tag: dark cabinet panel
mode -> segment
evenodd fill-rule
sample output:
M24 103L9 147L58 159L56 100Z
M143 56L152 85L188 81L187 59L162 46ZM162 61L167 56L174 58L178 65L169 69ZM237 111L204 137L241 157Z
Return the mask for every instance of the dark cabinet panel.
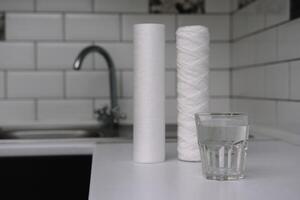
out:
M92 157L88 155L86 156L64 156L30 157L6 157L0 158L0 195L2 200L6 199L13 200L27 199L34 200L65 200L69 199L76 200L87 200L88 198L90 180Z

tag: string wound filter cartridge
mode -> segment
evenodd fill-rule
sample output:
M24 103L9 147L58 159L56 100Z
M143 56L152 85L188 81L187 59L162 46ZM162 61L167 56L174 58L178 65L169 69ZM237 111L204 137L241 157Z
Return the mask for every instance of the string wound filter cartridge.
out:
M196 127L194 118L194 114L196 113L209 111L209 90L208 86L209 78L209 40L210 40L208 28L201 26L187 26L178 28L176 35L177 61L177 101L178 119L177 117L178 128L177 132L178 136L178 143L177 150L179 159L185 161L200 161L200 154L197 137Z

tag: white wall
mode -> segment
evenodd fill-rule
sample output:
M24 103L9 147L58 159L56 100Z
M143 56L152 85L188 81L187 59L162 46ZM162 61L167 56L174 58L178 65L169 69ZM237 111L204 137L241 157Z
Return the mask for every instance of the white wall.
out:
M278 125L284 127L291 123L295 124L299 124L300 120L299 115L300 101L300 61L300 20L289 21L289 0L260 0L233 14L233 24L232 63L232 102L231 100L232 109L236 111L243 111L248 113L252 122L257 124Z
M132 84L133 66L132 25L136 23L151 22L162 23L166 25L167 50L166 55L166 100L167 123L176 123L176 64L175 31L178 26L193 24L203 24L209 27L212 35L211 76L211 111L229 111L229 96L230 90L229 86L230 46L229 42L230 36L230 0L222 0L222 5L219 0L207 0L206 7L208 14L204 15L177 15L173 14L153 15L147 14L148 8L148 0L0 0L0 10L6 11L6 41L0 42L0 121L15 120L70 120L74 119L87 120L93 119L93 110L109 103L108 80L107 70L103 58L97 55L90 55L85 61L82 71L78 72L72 71L72 64L79 51L87 45L94 44L103 46L111 53L116 65L118 84L118 93L121 110L127 113L128 118L122 123L132 123L132 117L133 107L132 103L133 91Z

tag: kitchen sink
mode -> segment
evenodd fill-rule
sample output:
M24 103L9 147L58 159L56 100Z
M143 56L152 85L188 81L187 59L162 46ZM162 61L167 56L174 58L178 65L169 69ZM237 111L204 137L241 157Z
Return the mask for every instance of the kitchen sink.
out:
M98 137L98 136L97 132L93 132L84 130L28 130L26 131L17 131L5 132L1 132L0 137L0 139L47 139L66 138L77 138L94 137Z
M100 137L100 131L103 126L102 124L96 121L86 122L40 122L35 122L9 123L0 125L0 139L46 139L69 138L77 138L96 137Z
M80 138L101 138L114 137L129 138L129 139L133 137L133 125L104 126L98 122L88 122L68 123L46 122L23 123L21 124L16 123L14 124L7 124L0 126L0 139L57 139ZM166 125L166 138L175 138L177 126L175 125Z

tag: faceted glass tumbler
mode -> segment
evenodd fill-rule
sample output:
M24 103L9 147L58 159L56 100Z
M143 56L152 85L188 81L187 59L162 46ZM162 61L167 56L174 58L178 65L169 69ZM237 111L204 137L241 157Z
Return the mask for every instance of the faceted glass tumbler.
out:
M207 179L216 180L236 180L244 178L245 167L246 163L246 152L247 148L249 131L247 115L240 113L195 113L195 119L197 130L198 141L201 155L202 169L203 174Z

